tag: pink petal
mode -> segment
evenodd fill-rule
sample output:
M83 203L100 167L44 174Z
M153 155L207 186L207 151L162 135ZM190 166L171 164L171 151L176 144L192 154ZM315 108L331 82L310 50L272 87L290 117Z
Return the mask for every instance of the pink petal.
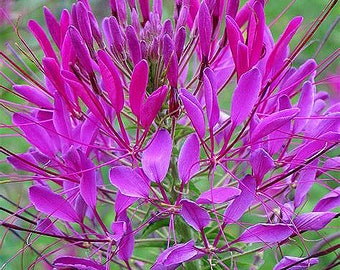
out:
M206 106L208 120L210 129L212 130L219 120L220 112L217 96L217 89L215 79L215 75L211 69L209 68L204 69L203 82L204 90Z
M136 31L133 26L129 25L126 29L126 37L129 49L130 56L134 65L136 66L142 59L142 55L140 43L138 39Z
M7 157L8 162L17 170L21 170L38 174L44 174L43 171L44 170L39 169L39 165L35 159L33 158L31 154L27 153L22 153L24 154L20 154L13 156L11 156Z
M237 52L236 67L238 78L242 75L249 70L249 51L248 46L243 43L240 41L238 41L237 48Z
M117 192L115 203L115 210L116 214L118 217L130 206L139 199L135 197L130 197L125 195L120 192Z
M245 232L240 235L240 237L234 242L253 243L269 243L280 242L284 240L290 236L293 232L293 229L291 225L276 223L278 224L258 224L248 228Z
M142 160L142 167L144 172L150 180L159 183L164 180L168 170L170 162L172 150L172 140L170 135L167 130L159 130L155 135L151 140L151 141L146 147L143 153Z
M169 248L168 248L159 255L155 263L151 268L151 270L171 269L175 269L182 263L191 259L195 257L198 253L197 249L195 249L193 240L190 241L182 244L177 244Z
M200 7L198 15L198 31L200 46L202 53L203 57L207 59L209 55L211 41L212 31L212 25L211 16L208 8L205 2L206 1L203 1ZM205 61L207 60L202 60Z
M62 40L61 35L60 26L57 20L51 11L46 7L44 7L44 15L47 27L52 38L59 49L61 49L61 44Z
M43 51L45 56L53 58L58 62L58 59L54 50L48 38L43 29L36 21L32 20L31 19L28 23L28 27L39 43Z
M75 257L67 256L61 256L63 257L58 257L55 261L54 259L53 265L58 269L73 268L81 270L105 270L105 266L97 263L98 262L93 261L93 260Z
M63 235L63 234L53 222L48 218L43 218L45 219L40 219L37 223L36 230L41 232L53 235Z
M200 138L204 138L205 132L205 125L204 114L201 106L196 97L191 94L191 93L184 89L180 89L180 96L182 100L184 106L187 112L187 115L190 119L197 133L200 137Z
M144 101L146 90L146 89L148 82L148 77L149 69L148 64L144 59L137 64L136 65L133 71L133 72L129 89L129 99L132 112L139 118L140 116L141 107Z
M257 149L251 153L250 158L249 160L252 167L253 173L256 178L257 184L258 185L260 185L262 181L265 174L271 170L274 166L275 165L273 160L269 154L263 149L259 148Z
M300 232L301 231L310 230L317 231L324 228L325 226L335 218L336 218L340 215L338 213L328 212L310 212L312 213L307 213L298 215L293 221L294 224Z
M99 65L103 81L103 85L109 96L112 105L114 109L117 114L121 112L124 106L124 98L123 87L119 72L113 62L109 55L103 50L99 50L98 53L99 61Z
M226 202L235 198L240 195L241 191L240 189L232 187L220 187L218 188L213 188L212 190L208 190L202 193L196 201L196 203L201 204L211 204L213 203L218 204Z
M310 117L314 103L314 98L315 86L314 88L310 81L304 83L301 91L301 95L297 106L300 110L299 115L298 113L297 118L294 123L294 132L298 133L303 130L304 127L308 121L308 117ZM299 117L303 118L304 119L299 119Z
M281 127L283 126L290 121L298 114L299 110L298 108L291 108L293 109L289 109L276 112L261 120L254 130L251 136L251 141L255 142L264 137L277 130Z
M233 18L227 15L226 18L226 34L228 38L230 48L234 62L235 63L237 62L238 56L237 48L238 44L239 41L243 43L243 37L239 27Z
M116 241L116 242L120 240L126 231L126 223L123 221L112 222L111 227L112 235L110 235L112 239Z
M290 170L298 166L303 163L309 158L316 154L327 146L340 140L340 134L332 132L327 132L329 133L324 134L312 141L308 141L300 146L297 150L296 154L290 162L290 167L286 170Z
M96 169L94 165L91 160L85 157L83 153L81 153L81 165L84 172L82 172L82 176L80 180L80 193L87 205L93 209L95 209L96 205L97 193L97 186L95 169Z
M89 74L93 73L92 65L92 61L89 50L88 49L83 38L79 32L74 26L70 26L68 30L71 39L72 45L79 61L83 69Z
M339 206L340 206L340 187L338 187L321 198L314 208L313 211L316 212L328 211Z
M259 92L261 88L261 80L262 80L260 72L257 68L254 68L242 75L235 90L233 94L231 105L231 117L234 125L236 126L242 123L250 114L257 100Z
M61 196L56 194L47 188L40 186L33 186L29 188L29 198L37 210L42 212L49 216L52 216L68 222L78 222L79 219L77 214L73 208L70 203Z
M246 175L244 179L239 183L239 189L241 190L241 194L233 200L233 201L227 208L224 213L224 222L229 223L234 223L238 221L242 216L245 211L249 208L255 197L256 189L256 182L254 178L249 175Z
M13 113L13 123L24 132L26 139L33 145L42 153L49 157L54 157L56 151L55 146L52 142L51 138L45 128L40 125L38 120L34 120L29 116L22 113Z
M186 222L196 230L198 231L202 231L205 227L209 225L210 221L210 216L207 211L202 208L199 206L194 202L184 199L179 203L182 205L181 215Z
M88 11L84 4L80 1L78 1L76 5L77 13L76 11L77 17L77 22L79 31L84 39L84 40L89 47L92 47L93 45L93 40L90 22L88 14Z
M42 108L46 108L50 109L52 108L52 104L51 103L45 94L42 93L42 91L34 87L27 85L13 85L13 89L21 95L28 101Z
M295 208L299 207L305 198L310 189L313 185L315 183L316 175L316 168L318 165L318 160L315 161L317 162L312 162L311 166L309 166L306 168L300 171L299 174L297 181L296 180L297 183L294 200L294 204Z
M284 269L295 270L301 270L308 269L309 267L319 263L319 262L318 258L312 258L304 261L305 258L294 257L288 256L284 256L280 262L274 267L274 270L280 270ZM297 262L298 262L302 260L304 260L303 262L297 264L291 267L289 266L296 263Z
M104 115L105 117L104 109L95 95L87 86L81 83L75 75L71 72L64 70L61 73L63 77L75 93L75 94L81 98L86 105L96 117L96 118L102 122L104 122Z
M130 197L143 198L147 198L149 193L149 186L140 175L130 168L125 166L120 166L111 168L109 175L110 181L114 186L118 188L121 193L125 195Z
M160 87L150 95L142 106L141 109L141 114L140 118L142 126L146 129L148 129L156 117L158 113L161 109L164 101L166 97L168 91L168 87L164 85Z
M186 184L197 171L198 173L198 171L200 167L199 161L200 157L200 147L198 138L196 134L191 134L193 135L188 136L181 149L178 159L178 171L180 180L184 182Z
M285 50L289 43L292 38L295 34L302 22L303 18L301 17L295 17L295 18L291 20L283 33L280 37L273 49L267 61L266 69L266 73L267 75L272 68L273 68L274 64L278 57L278 54Z

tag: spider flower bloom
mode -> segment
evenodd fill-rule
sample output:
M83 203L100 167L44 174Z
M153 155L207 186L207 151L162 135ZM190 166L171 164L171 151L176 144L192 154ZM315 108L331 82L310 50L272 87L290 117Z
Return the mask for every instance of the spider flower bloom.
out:
M0 148L14 169L25 173L8 173L9 182L27 182L28 204L17 211L8 210L12 218L4 220L1 225L15 232L19 230L57 240L50 249L37 249L33 237L27 239L39 258L31 266L41 263L50 268L105 269L116 266L129 268L175 269L181 265L198 269L216 266L222 269L242 267L242 258L253 258L252 267L274 267L275 260L263 261L258 257L264 252L276 258L276 270L289 266L307 267L318 263L326 253L319 250L326 243L330 254L339 247L329 244L335 236L329 235L313 247L304 237L305 232L323 230L339 216L334 210L340 205L339 192L333 172L339 170L339 160L332 151L338 146L340 139L340 107L336 100L318 88L319 75L334 57L327 58L320 66L313 58L292 66L296 57L338 1L331 1L294 49L290 49L291 41L302 27L303 17L292 18L275 41L264 13L265 1L250 0L242 8L237 1L221 1L175 0L173 18L164 19L162 1L123 1L113 0L106 4L111 14L100 22L96 18L87 0L74 2L71 11L63 10L59 18L45 6L44 11L46 27L33 20L27 25L40 47L42 57L37 57L24 41L25 55L36 65L35 72L17 63L8 55L1 53L1 62L13 74L9 77L1 73L12 87L1 87L20 98L22 102L0 101L12 116L12 124L3 124L29 143L27 152L17 153L5 145ZM303 251L300 259L288 248L292 242ZM304 207L310 196L316 197L308 209ZM320 186L324 193L313 192Z

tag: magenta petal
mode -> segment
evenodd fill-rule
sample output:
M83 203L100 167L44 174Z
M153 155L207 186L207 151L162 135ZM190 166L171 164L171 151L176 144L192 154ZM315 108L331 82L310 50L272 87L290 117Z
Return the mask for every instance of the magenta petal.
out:
M205 227L209 225L210 221L210 216L207 211L202 208L199 206L194 202L184 199L180 202L182 206L181 215L186 222L196 230L198 231L202 231Z
M140 43L138 39L137 34L134 27L130 25L126 27L126 37L129 49L130 56L135 66L142 60L142 55Z
M140 116L141 107L144 101L146 90L146 89L148 82L148 75L149 69L148 64L145 60L141 60L135 67L133 71L133 72L129 89L129 99L132 112L139 118Z
M232 187L220 187L218 188L213 188L212 190L208 190L202 193L196 201L196 203L201 204L210 204L215 203L217 204L226 202L235 198L240 195L241 191L240 189Z
M56 194L47 188L40 186L33 186L29 188L29 198L37 210L42 212L47 215L55 217L68 222L78 222L79 219L77 214L73 208L70 203L61 196Z
M217 95L217 91L215 75L211 69L209 68L204 69L203 82L205 98L207 115L210 129L213 130L213 128L217 123L219 119L220 115L220 111L218 101Z
M177 88L178 74L178 63L177 56L175 52L175 46L173 42L173 41L168 34L166 34L163 39L163 48L164 64L166 68L166 72L169 82L172 87Z
M144 172L150 180L158 183L164 180L168 170L170 162L172 150L172 140L170 135L167 130L159 130L155 135L151 140L151 141L146 147L143 153L142 160L142 167Z
M82 168L84 171L80 180L80 193L87 205L93 209L95 209L96 206L97 188L95 169L95 167L91 160L85 157L83 153L81 153L81 162Z
M193 240L183 244L177 244L167 249L160 254L157 259L155 263L151 268L151 270L175 269L182 263L191 259L195 257L198 253L197 249L195 249Z
M150 95L142 106L141 109L141 113L140 118L142 126L146 129L148 129L162 107L164 101L166 97L168 91L168 87L164 85L160 87Z
M73 49L71 38L69 32L67 31L63 42L60 55L61 55L62 66L64 70L70 70L70 64L75 64L76 60L76 54L74 48Z
M328 132L328 133L322 135L316 139L310 142L308 142L308 141L300 146L297 150L296 154L292 160L291 161L288 170L292 169L304 162L305 162L305 160L311 157L315 154L322 150L326 146L332 143L338 142L340 139L340 134L332 132Z
M68 138L72 138L72 126L71 121L69 115L69 113L63 100L56 92L55 95L55 108L53 112L53 124L57 133L61 135L60 139L63 144L63 148L64 147L68 149L70 143L70 139Z
M45 219L40 219L37 223L36 230L42 232L46 234L55 235L63 235L63 234L53 222L48 218L43 218Z
M320 200L316 205L313 210L315 212L328 211L339 206L340 206L340 187L338 187L324 196Z
M78 1L76 5L77 12L76 10L78 28L84 40L89 47L92 47L93 45L93 41L91 27L87 9L84 4L80 1Z
M112 235L110 235L112 239L116 241L116 242L120 240L126 231L126 223L123 221L112 222L111 227Z
M56 151L54 147L53 143L51 143L51 138L45 128L38 124L39 120L34 120L29 116L22 113L14 113L13 116L13 123L25 133L25 138L33 145L42 153L49 157L53 157Z
M27 85L13 85L13 89L21 95L28 101L40 107L45 108L51 109L52 107L52 105L47 96L42 93L41 91L34 87Z
M185 27L180 27L176 33L175 38L175 49L178 60L182 55L184 48L186 36L186 31ZM183 7L182 10L184 9Z
M311 230L317 231L325 227L328 223L332 221L332 219L336 218L340 215L338 213L330 212L310 212L312 213L307 213L298 215L293 221L294 225L297 227L298 231Z
M51 11L46 7L44 7L44 15L47 27L52 38L59 49L61 49L61 44L62 40L61 35L60 26L57 20Z
M117 217L118 217L123 213L124 213L126 209L138 200L138 198L134 197L130 197L125 195L120 192L117 192L117 193L114 206Z
M295 208L299 207L305 198L310 189L313 185L315 183L316 175L317 160L311 164L312 165L300 171L296 183L297 184L295 194L294 200L294 204Z
M269 243L280 242L284 240L290 236L293 232L293 229L291 225L283 224L277 223L279 224L258 224L248 228L245 232L240 235L240 237L234 242L253 243Z
M133 253L134 249L135 240L133 231L132 230L131 221L130 221L125 213L124 215L120 216L120 220L124 221L126 224L126 231L124 235L122 237L118 244L118 248L117 252L118 258L124 261L128 261L131 257Z
M303 18L301 17L296 17L290 21L284 32L280 37L275 46L271 52L266 65L266 73L270 73L269 72L273 67L276 60L276 59L281 58L277 56L284 51L292 38L295 34L302 22Z
M28 23L28 27L39 43L43 51L45 56L53 58L58 62L58 59L48 38L43 29L36 21L32 20L31 19Z
M255 142L264 137L283 126L290 121L298 114L299 110L298 108L291 108L293 109L289 109L276 112L261 120L254 130L251 136L251 141Z
M64 69L61 73L66 82L69 84L72 89L76 94L76 95L80 97L86 105L96 117L99 121L104 121L104 114L105 116L104 110L98 99L96 97L94 93L85 85L81 83L73 73L65 70Z
M238 41L237 47L237 51L236 68L238 78L242 75L247 71L249 70L249 47L240 41Z
M312 74L316 69L317 68L317 64L314 59L309 59L303 64L294 72L287 79L280 87L280 94L283 94L290 95L294 89L296 89L304 80L307 76ZM315 88L315 85L313 85L312 88ZM307 84L311 82L306 82ZM310 106L309 104L308 107Z
M182 147L178 158L178 171L180 180L181 180L186 184L197 171L198 173L198 171L200 167L199 161L200 157L200 147L198 138L196 134L192 134L187 138Z
M301 91L301 95L297 106L300 110L299 115L298 113L297 118L294 123L294 132L298 133L298 132L302 131L304 127L308 121L308 117L311 115L314 103L314 98L315 86L313 87L312 83L308 81L304 83ZM301 119L298 118L300 117Z
M72 45L79 61L85 71L90 74L93 73L92 65L92 61L89 50L88 49L83 38L79 32L74 26L70 26L68 30L71 39Z
M241 190L241 194L237 197L235 198L233 202L229 205L224 214L224 222L229 223L234 223L238 221L251 204L255 197L256 189L256 183L255 179L251 176L250 175L246 175L244 179L239 183L239 189Z
M111 169L109 175L110 181L114 186L118 188L121 193L125 195L130 197L143 198L147 198L149 193L149 186L140 175L130 168L125 166L119 166Z
M231 117L234 124L236 126L242 123L250 114L257 100L259 92L261 88L261 80L262 80L260 72L257 68L253 68L241 76L236 89L235 90L232 98L231 107Z
M146 0L139 0L140 7L144 23L145 22L149 20L150 6L150 1Z
M197 133L200 137L200 138L204 138L205 132L205 125L204 114L202 108L202 107L196 98L196 97L191 94L191 93L184 89L180 89L180 96L182 100L184 106L187 112L187 115L190 119Z
M237 50L238 42L244 43L243 42L243 37L239 27L233 18L227 15L226 18L226 34L228 38L230 49L235 63L237 62L238 58L238 54Z
M54 267L57 269L73 268L81 270L105 270L105 266L98 263L92 260L75 257L68 256L64 256L56 259L53 263Z
M202 53L202 54L204 58L208 58L209 54L211 41L212 31L212 21L210 13L208 7L205 2L206 1L203 1L200 7L198 15L198 30L200 46Z
M226 10L226 14L232 18L235 18L239 7L239 0L235 0L233 1L228 1L227 3Z
M22 153L24 154L20 154L13 156L11 156L7 157L8 162L17 170L21 170L38 174L43 174L43 170L39 169L39 165L35 159L33 158L31 154L27 153Z
M118 20L114 17L110 17L109 20L109 26L110 32L112 36L113 45L116 50L120 53L122 53L124 46L124 39L123 37L121 28L117 21ZM141 57L137 56L136 59L138 59ZM138 51L137 54L139 53Z
M250 158L249 160L252 167L253 173L256 178L257 182L257 186L258 184L259 186L263 179L264 175L274 167L274 162L270 155L263 149L259 148L257 149L251 153Z
M106 90L108 94L113 107L116 113L120 113L124 106L124 100L123 87L119 72L118 71L109 55L103 50L98 51L99 62L99 66L101 71L104 89Z
M319 263L319 262L318 258L313 258L306 260L304 260L305 258L294 257L288 256L284 256L281 260L274 268L274 270L290 269L291 270L301 270L308 269L309 267ZM304 261L291 267L289 266L296 263L297 262L301 261L302 260Z

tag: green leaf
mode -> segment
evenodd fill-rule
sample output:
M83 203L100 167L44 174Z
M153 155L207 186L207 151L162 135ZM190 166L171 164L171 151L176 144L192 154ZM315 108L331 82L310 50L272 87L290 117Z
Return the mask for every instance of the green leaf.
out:
M169 218L165 218L165 219L158 220L150 224L144 229L142 233L142 237L146 237L147 236L153 232L163 227L165 227L169 225Z

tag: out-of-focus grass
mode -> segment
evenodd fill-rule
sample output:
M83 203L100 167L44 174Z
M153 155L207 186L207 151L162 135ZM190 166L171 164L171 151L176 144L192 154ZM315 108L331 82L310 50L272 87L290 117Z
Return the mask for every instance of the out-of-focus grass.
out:
M56 16L65 8L70 7L73 1L69 0L55 1L32 0L30 1L20 0L14 1L10 15L13 22L18 22L18 26L23 37L32 47L35 52L41 56L41 52L37 52L37 45L34 39L26 30L26 24L29 19L33 18L44 25L42 7L45 5L51 8ZM327 1L313 0L297 0L295 4L271 28L275 41L291 19L296 16L304 16L303 28L306 29L318 15L327 3ZM320 43L324 38L332 23L340 13L340 5L338 4L333 10L302 53L296 61L300 63L312 57ZM25 243L11 232L0 227L0 260L0 266L11 258L19 250L25 247ZM1 184L1 181L7 181L1 177L0 184L0 194L5 195L17 204L22 205L26 205L27 199L27 192L26 188L28 184ZM27 149L28 145L24 140L17 137L4 138L1 135L9 133L9 129L0 128L0 144L14 152L18 153L23 152ZM329 38L316 58L318 62L322 60L339 47L340 41L338 35L340 27L338 26L331 34ZM4 269L22 269L21 266L25 264L25 267L37 259L37 255L27 246L25 252L12 260ZM269 0L265 9L266 17L268 23L274 20L280 13L291 1L285 0L279 1L273 0ZM11 26L5 24L0 27L0 51L8 51L4 44L8 41L15 47L14 43L18 40ZM307 203L303 209L310 210L321 196L327 191L318 185L314 185ZM90 1L93 7L95 14L101 18L105 16L109 15L109 8L103 8L110 1L100 0L95 1ZM338 229L328 229L320 232L314 232L304 236L308 240L305 245L310 246L316 239L320 239L323 235L333 233ZM267 270L275 264L275 259L273 256L273 252L269 250L263 254L263 258L266 262L266 267L259 267L259 269ZM304 251L293 245L289 245L283 248L286 254L294 256L306 255ZM47 245L51 243L50 239L43 237L34 243L33 247L39 250L43 250ZM10 168L5 162L5 156L0 153L0 170L1 174L9 174ZM4 108L0 108L0 123L10 124L11 120L9 115ZM18 99L13 97L8 93L0 89L0 98L12 101L18 101ZM18 210L13 205L0 198L0 206L13 211ZM320 269L331 259L327 256L320 259L320 264L313 269ZM293 48L301 38L304 32L300 30L292 42L291 48ZM252 263L253 255L238 258L238 262L245 262L245 269L248 260ZM7 82L0 75L0 85L4 85L8 86ZM5 219L8 215L0 210L0 219ZM329 226L334 228L339 225L335 220ZM338 60L330 68L334 70L339 64ZM8 70L4 70L0 63L0 69L9 75ZM26 237L26 234L18 232L22 237ZM30 236L29 242L35 237ZM140 250L140 255L146 250ZM21 82L17 77L16 81ZM34 269L42 269L45 267L37 268ZM168 13L164 12L164 17ZM152 254L152 258L157 255ZM241 3L247 2L243 0Z

